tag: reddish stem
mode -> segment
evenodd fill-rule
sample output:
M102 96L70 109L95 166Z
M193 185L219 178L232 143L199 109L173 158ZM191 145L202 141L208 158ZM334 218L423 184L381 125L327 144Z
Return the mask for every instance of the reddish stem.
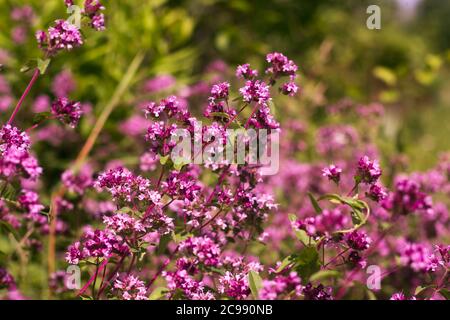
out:
M31 79L29 83L18 102L12 114L7 123L7 124L11 124L19 110L23 102L33 86L40 74L40 72L38 68L36 68Z
M91 283L95 280L96 280L98 273L102 271L106 266L108 262L109 259L105 259L101 264L99 268L97 269L95 273L88 281L79 292L78 295L79 296L83 294L89 287Z

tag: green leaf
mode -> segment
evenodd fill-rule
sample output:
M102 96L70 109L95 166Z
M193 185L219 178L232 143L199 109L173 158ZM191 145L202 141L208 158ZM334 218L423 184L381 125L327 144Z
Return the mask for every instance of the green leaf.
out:
M6 181L0 181L0 198L2 198L4 200L15 200L16 195L17 193L17 189L10 183Z
M164 296L169 290L165 287L156 287L152 292L149 297L149 300L158 300L164 297Z
M316 241L309 236L306 232L307 231L300 229L296 229L298 230L294 230L295 236L296 234L297 239L301 241L303 245L308 246L314 246L316 245Z
M4 230L7 233L11 233L17 241L20 241L20 237L16 230L7 222L2 220L0 220L0 229Z
M312 281L320 281L324 279L332 278L336 278L340 276L340 272L339 272L335 270L320 270L312 275L309 280Z
M312 205L314 208L316 212L316 213L321 214L322 212L323 211L318 202L312 194L313 193L308 192L308 195Z
M361 224L364 218L364 214L359 210L355 209L351 211L352 222L354 226L357 226Z
M282 271L289 266L295 262L295 256L291 255L290 255L283 260L280 265L275 272L278 273Z
M50 118L52 114L49 112L40 112L42 113L38 113L33 116L33 120L32 121L33 125L39 124L46 120Z
M3 263L4 261L5 263L7 256L5 252L4 254L4 252L0 250L0 267Z
M51 60L49 59L41 60L43 59L37 59L37 67L39 70L41 75L45 74L46 71L49 65Z
M309 279L310 276L320 270L320 265L319 256L318 252L315 247L306 247L301 250L296 259L295 269L304 280Z
M250 270L250 271L248 274L248 280L250 289L254 299L259 299L259 291L262 287L262 279L258 273L252 270Z
M288 214L288 217L291 222L296 222L297 220L297 216L294 214Z
M372 291L367 289L366 292L369 300L377 300L377 299L375 295Z
M347 197L342 197L336 194L327 194L321 197L317 200L328 200L331 202L339 204L344 204L348 206L352 209L351 214L353 224L353 228L345 230L340 230L336 233L345 233L350 232L357 229L366 223L369 217L370 213L370 208L368 204L364 201L358 199ZM367 212L364 215L364 209Z
M414 295L418 295L427 289L435 287L433 286L435 285L431 285L429 286L417 286L415 290Z
M159 155L160 164L163 165L165 165L167 162L170 156L171 155L167 155L165 156Z
M440 289L439 292L446 300L450 300L450 291L444 288L442 289Z
M168 244L172 238L172 234L165 234L160 238L160 242L158 247L156 251L156 255L157 253L158 255L162 254L166 251Z
M26 64L21 67L20 72L26 72L33 69L37 68L38 64L37 59L30 59Z

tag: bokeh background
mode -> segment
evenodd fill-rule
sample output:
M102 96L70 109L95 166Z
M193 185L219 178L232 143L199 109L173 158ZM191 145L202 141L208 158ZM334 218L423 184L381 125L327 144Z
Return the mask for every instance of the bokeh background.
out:
M411 156L411 165L418 169L432 165L437 152L449 149L449 136L450 88L448 69L450 58L450 2L437 0L333 1L293 1L283 0L261 1L237 0L217 1L211 0L167 1L162 0L144 1L112 1L106 4L107 32L90 34L85 45L74 53L54 60L45 81L38 84L41 89L48 90L52 78L62 69L69 70L76 80L77 86L72 98L91 102L97 114L109 97L136 53L141 50L146 53L146 60L134 82L162 74L169 74L177 78L178 85L195 83L209 63L220 60L231 66L247 61L262 66L264 54L275 50L283 52L299 64L301 68L304 105L296 105L294 110L289 110L289 115L301 114L301 109L315 107L320 114L321 107L346 97L360 103L379 101L387 107L389 127L385 141ZM34 31L47 26L56 17L65 16L65 8L59 0L40 1L34 0L1 0L0 43L3 71L16 97L26 84L28 76L7 70L18 70L29 59L39 55L34 38ZM30 4L36 13L32 25L24 27L22 22L12 20L10 13L14 7ZM382 30L366 29L366 9L369 4L378 4L382 11ZM110 123L127 115L127 108L117 108ZM21 41L15 41L19 32Z
M117 142L117 154L110 148L104 158L117 158L132 163L138 160L123 153L133 144L117 128L136 113L139 96L148 80L158 76L170 76L176 79L175 90L208 82L211 68L232 74L234 65L249 62L256 67L264 65L265 53L281 51L300 66L301 97L282 104L275 116L280 120L308 118L314 126L328 120L328 106L349 101L364 104L380 101L385 107L382 134L377 137L377 143L384 156L384 166L389 165L387 158L393 156L403 157L408 171L425 169L435 165L440 153L450 150L450 21L450 1L432 0L321 0L273 0L269 1L243 0L122 0L105 2L106 31L87 34L85 45L73 52L64 52L52 61L47 74L36 85L27 101L26 108L32 108L38 95L53 95L52 84L63 69L70 74L76 84L70 98L88 103L90 111L83 119L75 137L66 133L56 149L50 142L38 143L33 147L46 171L42 186L51 189L56 185L61 173L76 156L91 130L95 120L107 104L136 54L143 52L145 57L125 94L108 119L100 139ZM40 55L34 36L36 30L47 27L55 18L66 16L63 0L0 0L0 76L7 82L9 89L0 90L0 121L6 121L16 100L29 80L30 75L18 72L28 60ZM30 296L39 297L47 277L46 268L37 262L27 266L27 273L32 275L21 290ZM369 30L366 26L368 4L378 4L381 8L381 30ZM13 8L30 5L35 13L30 21L12 19ZM29 123L31 112L22 111L18 119L18 125ZM200 113L205 103L196 104L195 99L189 103L191 109ZM101 155L101 142L94 153ZM0 246L7 246L5 239L1 239ZM47 260L43 249L42 261ZM62 249L68 243L60 243Z

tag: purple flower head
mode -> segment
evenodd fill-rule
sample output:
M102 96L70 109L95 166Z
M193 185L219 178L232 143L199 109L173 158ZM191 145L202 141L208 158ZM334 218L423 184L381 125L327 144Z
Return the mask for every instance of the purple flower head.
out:
M332 125L328 126L321 127L317 133L317 144L316 148L320 154L328 154L333 155L336 153L341 152L347 148L355 145L358 140L358 134L354 127L346 125Z
M414 296L410 297L412 298L408 298L402 293L404 292L397 292L399 293L395 293L391 296L390 300L416 300L416 297Z
M121 296L125 300L148 300L147 293L147 289L144 282L135 276L126 274L117 277L115 281L113 286L115 290L119 291Z
M135 176L132 172L127 169L119 166L118 168L112 169L99 175L94 185L96 188L105 189L112 195L115 201L131 202L135 199L142 201L147 201L155 204L159 204L161 196L158 192L152 189L150 180L139 176Z
M51 103L50 98L46 95L40 95L34 100L33 107L33 111L37 113L48 111L50 108Z
M280 91L284 94L290 96L295 96L295 95L298 91L299 88L298 87L296 83L292 81L289 82L285 83L280 87Z
M67 98L63 97L59 98L52 103L52 114L56 116L59 120L66 124L67 124L73 128L77 125L81 117L82 113L81 106L80 102L71 101Z
M93 16L91 20L91 27L98 31L102 31L105 30L105 24L104 15L105 14L101 13Z
M270 66L266 69L266 73L272 74L274 78L281 76L295 76L298 69L297 65L293 61L289 59L281 53L275 52L267 54L266 59Z
M216 267L219 265L219 261L220 249L216 243L211 239L205 236L206 237L191 237L180 243L180 250L183 250L196 257L198 261L206 266Z
M100 0L85 0L84 5L84 13L88 15L92 15L97 14L98 11L103 10L104 10L104 6L101 4Z
M197 200L199 196L199 190L201 189L199 185L197 185L195 179L192 178L192 176L185 172L171 171L166 180L162 184L163 189L165 193L174 198L182 200L185 202L193 202Z
M109 258L112 254L129 255L129 249L118 236L114 235L110 230L93 230L89 228L83 235L80 242L76 242L69 247L65 257L67 262L71 264L77 264L82 260L89 258Z
M269 88L267 84L262 81L258 80L247 80L244 87L240 88L239 91L243 97L243 101L250 103L254 101L263 106L267 106L268 102L271 100Z
M258 76L258 71L251 68L249 64L242 64L244 65L239 65L236 70L236 77L245 79L250 80Z
M333 164L330 165L322 170L322 175L330 180L336 182L334 183L339 184L340 178L341 172L342 174L342 170L340 167L336 166Z
M162 274L165 278L167 282L167 286L170 291L174 292L178 289L182 292L187 299L198 300L213 300L214 298L213 293L205 291L205 286L203 282L194 280L188 272L184 269L180 269L175 272L163 272ZM177 260L177 266L181 266L180 265Z
M291 294L293 291L298 298L302 293L303 287L301 284L301 280L296 272L291 272L287 275L278 275L272 280L264 280L262 289L259 293L259 297L263 300L275 300L282 294Z
M364 156L359 160L357 170L357 176L354 178L358 181L369 184L374 184L378 180L382 173L379 164L377 160L371 161L368 156Z
M159 118L161 113L165 112L169 118L176 117L182 117L183 113L184 113L181 107L180 101L177 97L173 95L161 100L158 105L154 102L148 102L144 107L144 111L147 118L149 116L155 118Z
M353 251L349 254L348 259L348 261L353 267L358 268L364 269L366 267L367 263L367 261L362 257L358 251Z
M368 249L371 242L371 239L363 232L361 232L356 230L348 234L346 234L345 239L347 243L352 249L360 251Z
M371 184L369 191L365 195L374 201L379 202L387 198L388 195L385 189L380 185L376 183L372 185Z
M221 82L223 83L219 83L212 86L210 100L214 101L217 100L226 100L228 99L230 84L227 82Z
M56 20L54 25L48 29L48 33L41 30L36 33L36 38L41 49L50 55L55 55L58 51L63 49L70 50L83 44L82 36L79 30L76 26L71 24L65 20Z
M436 272L438 262L436 258L432 253L432 252L427 245L420 243L413 243L407 242L405 243L400 243L400 249L399 247L400 257L400 263L404 266L408 266L416 272Z
M76 89L76 86L75 81L70 71L64 70L55 76L55 77L52 84L52 91L55 95L55 96L59 98L68 96L71 93Z
M164 74L163 75L159 75L145 82L143 88L146 92L153 93L159 92L170 88L175 85L176 81L176 80L173 76Z
M11 30L11 34L13 41L17 44L23 44L26 40L28 35L28 31L26 27L22 26L19 26L15 27Z
M219 278L219 283L218 290L219 292L228 296L234 299L241 300L245 299L251 293L249 286L247 278L247 274L243 273L238 273L234 274L229 271L226 271L225 275Z
M303 294L305 298L305 300L333 300L333 298L331 294L332 292L332 288L330 287L325 287L321 284L315 287L310 283L309 283L304 287L303 292Z
M424 212L426 213L433 210L432 207L432 198L420 190L420 185L416 181L409 179L405 178L401 178L396 182L395 186L395 190L391 199L383 205L388 209L392 209L396 214L406 215L410 213L419 212Z
M37 223L41 224L45 223L47 219L41 212L45 207L40 203L38 194L32 191L27 190L23 190L21 195L19 197L18 201L25 212L26 210L26 218Z
M24 6L12 8L14 9L11 12L11 19L15 21L23 22L27 23L31 23L34 18L35 18L35 14L32 7L28 5L24 5Z
M13 177L23 175L34 180L42 174L42 168L39 167L37 160L29 154L30 140L27 134L10 125L6 125L0 128L0 175L7 177Z
M0 267L0 289L5 289L11 290L15 288L16 286L15 281L12 275L5 269Z
M266 106L261 106L254 116L249 120L249 124L258 129L278 129L280 128L280 124L275 119L271 113L270 107Z
M82 196L87 189L92 186L93 182L92 176L93 174L91 167L88 165L84 165L76 175L72 170L66 170L62 175L61 179L65 187L70 191L78 194Z

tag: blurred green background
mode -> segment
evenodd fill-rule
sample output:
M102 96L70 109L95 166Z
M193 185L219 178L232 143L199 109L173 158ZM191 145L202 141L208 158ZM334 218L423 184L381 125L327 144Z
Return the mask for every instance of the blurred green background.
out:
M78 153L92 127L93 119L99 115L113 94L129 65L138 52L145 52L145 58L125 95L106 123L104 131L126 147L130 142L119 137L116 129L119 123L135 112L136 93L145 80L161 74L171 74L178 80L177 87L197 83L210 63L221 60L231 67L247 62L257 67L263 66L265 54L274 51L283 52L300 66L302 96L280 107L276 114L280 121L295 118L309 122L304 113L313 114L318 124L327 116L325 107L346 98L358 103L380 102L385 105L384 133L378 143L385 154L406 154L409 159L410 170L425 169L436 164L439 153L450 150L450 127L447 122L450 118L450 1L432 0L369 0L280 0L260 1L252 0L117 0L104 2L107 29L103 32L88 32L84 46L72 52L65 52L52 61L47 75L39 80L25 106L29 109L34 94L49 93L54 76L62 70L70 70L76 80L77 89L71 98L92 103L94 113L82 121L78 139L50 152L41 152L46 145L34 146L46 171L45 182L52 189L67 165ZM37 29L46 28L56 19L67 17L63 0L0 0L0 74L8 81L16 98L20 96L31 75L18 72L27 61L40 55L33 34ZM12 20L10 14L14 7L32 5L36 16L24 43L18 44L12 40L12 31L21 23ZM33 280L24 284L30 288L22 288L26 294L34 295L45 286L46 274L41 264L32 264L29 271ZM366 26L366 9L371 3L381 7L381 30L369 30ZM21 112L18 124L26 128L31 116L30 109ZM2 123L8 119L12 106L9 110L1 111L0 119ZM204 104L190 106L199 110ZM43 250L42 262L47 253Z
M232 0L180 0L176 1L154 0L131 0L127 1L106 1L107 31L100 33L88 33L85 45L74 53L65 53L53 60L47 78L39 81L36 91L48 91L52 77L62 69L69 69L77 80L76 98L93 103L97 114L109 98L136 53L141 50L146 53L145 60L132 83L136 85L143 80L159 74L172 74L182 85L195 82L208 63L220 59L232 66L249 61L257 66L263 65L263 56L270 51L282 51L300 65L302 78L303 100L291 108L294 114L303 108L319 108L347 97L358 103L378 101L386 105L389 123L386 139L395 141L395 145L411 157L412 169L424 168L434 163L438 152L449 149L449 128L446 124L450 113L450 86L448 66L450 62L450 2L435 0L392 0L378 1L344 0L302 1L274 0L270 1ZM0 48L8 53L9 59L4 65L2 72L11 84L17 97L30 76L15 72L29 59L39 55L33 35L35 29L47 27L55 18L66 16L63 0L0 0ZM17 45L11 38L11 32L17 22L12 21L10 15L12 8L26 4L31 5L36 13L36 19L25 44ZM378 4L381 9L381 30L369 30L366 26L368 4ZM134 100L131 95L124 99L124 108L115 112L108 125L114 125L114 120L125 116L128 112L125 105ZM85 136L90 128L85 128Z

